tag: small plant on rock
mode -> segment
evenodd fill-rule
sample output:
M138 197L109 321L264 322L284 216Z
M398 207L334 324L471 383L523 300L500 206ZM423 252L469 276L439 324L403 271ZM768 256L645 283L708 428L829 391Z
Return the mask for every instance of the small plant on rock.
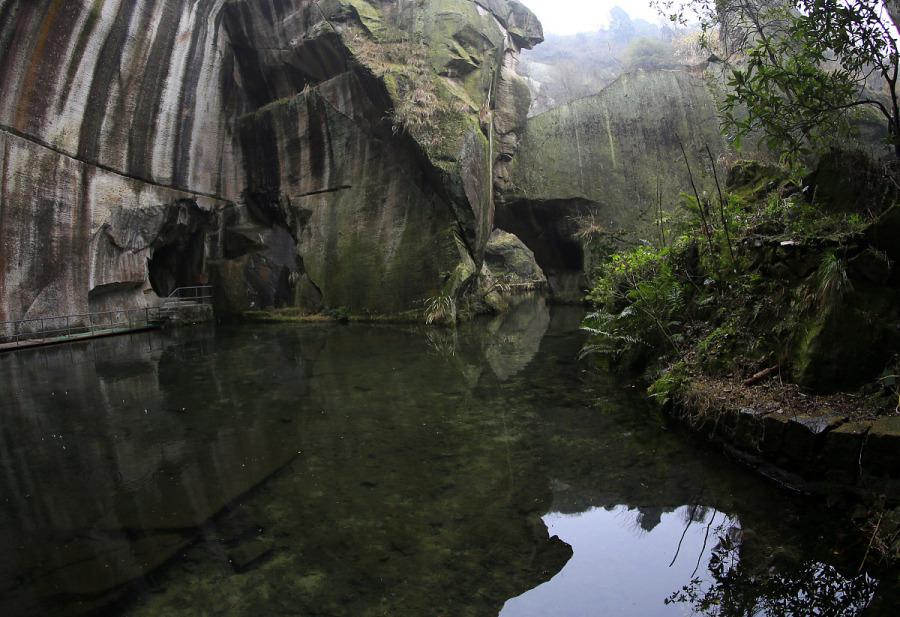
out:
M425 320L428 325L443 323L451 324L456 322L457 308L456 298L448 294L441 293L425 301Z
M854 289L848 275L844 261L833 252L825 253L817 273L817 289L816 298L820 307L828 306L838 301Z

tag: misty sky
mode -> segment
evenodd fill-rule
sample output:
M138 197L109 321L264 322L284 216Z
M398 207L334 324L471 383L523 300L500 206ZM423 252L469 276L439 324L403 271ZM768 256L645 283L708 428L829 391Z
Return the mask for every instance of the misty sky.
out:
M540 18L546 33L561 34L595 31L608 23L609 12L612 7L618 5L625 9L633 18L642 18L657 23L659 16L655 9L650 8L648 0L519 0L529 8Z

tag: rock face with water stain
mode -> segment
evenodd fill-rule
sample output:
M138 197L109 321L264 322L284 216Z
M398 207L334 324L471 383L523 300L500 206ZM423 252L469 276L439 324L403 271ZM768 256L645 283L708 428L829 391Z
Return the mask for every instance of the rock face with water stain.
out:
M520 49L541 41L540 23L516 0L91 0L0 0L0 199L0 320L149 304L175 286L200 283L211 273L234 310L269 305L342 305L355 312L401 312L458 281L457 268L478 271L493 224L494 178L516 153L520 88L510 70ZM171 218L181 221L173 238Z
M512 161L503 187L505 204L497 211L498 226L521 237L534 251L557 293L564 296L580 295L579 278L590 266L590 257L585 255L577 232L593 229L605 233L636 229L649 238L658 205L668 210L678 201L679 193L693 191L681 149L682 142L699 189L714 190L706 148L707 144L715 159L726 149L718 129L714 101L704 81L682 71L640 71L626 74L598 95L579 100L528 119L516 157Z

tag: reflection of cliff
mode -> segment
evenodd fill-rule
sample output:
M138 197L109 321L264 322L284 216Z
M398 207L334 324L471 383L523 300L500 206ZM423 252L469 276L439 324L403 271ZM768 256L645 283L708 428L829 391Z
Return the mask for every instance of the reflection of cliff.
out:
M1 410L0 456L5 472L0 481L0 550L5 556L0 565L0 612L7 615L67 613L74 610L59 599L73 593L83 597L82 608L91 607L90 595L101 595L159 565L190 541L209 517L286 463L295 453L291 437L279 420L266 413L265 396L245 407L232 404L232 383L217 381L213 365L207 375L191 374L192 384L178 383L184 362L203 362L213 343L198 332L199 340L191 342L169 340L153 335L132 336L0 357L0 389L8 395ZM297 395L303 394L304 381L291 381Z
M515 427L505 425L495 403L459 373L471 366L486 367L483 355L460 350L465 362L430 352L427 338L418 330L354 326L259 332L258 348L266 349L276 341L292 340L300 350L316 345L321 349L310 369L308 394L297 400L299 434L296 460L261 491L215 521L213 534L232 546L259 535L273 546L272 558L222 585L216 582L221 577L223 558L215 555L215 546L199 547L190 554L191 568L176 566L166 572L163 593L146 595L133 609L133 615L173 614L186 597L193 606L215 602L233 615L257 615L283 605L300 614L367 615L496 615L505 600L547 580L561 568L572 553L562 541L549 539L540 518L550 505L549 486L532 459L517 457L508 464L498 465L507 444L518 436Z

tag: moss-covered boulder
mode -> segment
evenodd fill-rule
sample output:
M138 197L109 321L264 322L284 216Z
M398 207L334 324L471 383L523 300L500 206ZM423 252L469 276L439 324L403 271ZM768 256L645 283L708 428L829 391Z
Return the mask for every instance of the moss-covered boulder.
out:
M900 195L900 191L883 164L874 160L862 151L831 150L822 157L813 173L806 178L805 183L812 194L814 203L825 210L851 213L866 210L878 212L893 204Z
M792 358L794 378L798 384L819 392L831 392L843 389L853 389L876 379L892 356L900 347L900 294L890 288L874 285L865 281L857 281L858 288L833 303L813 312L802 324Z
M541 288L547 285L547 278L535 259L534 253L515 235L496 229L492 234L487 246L485 262L494 276L502 278L509 285L521 288Z

